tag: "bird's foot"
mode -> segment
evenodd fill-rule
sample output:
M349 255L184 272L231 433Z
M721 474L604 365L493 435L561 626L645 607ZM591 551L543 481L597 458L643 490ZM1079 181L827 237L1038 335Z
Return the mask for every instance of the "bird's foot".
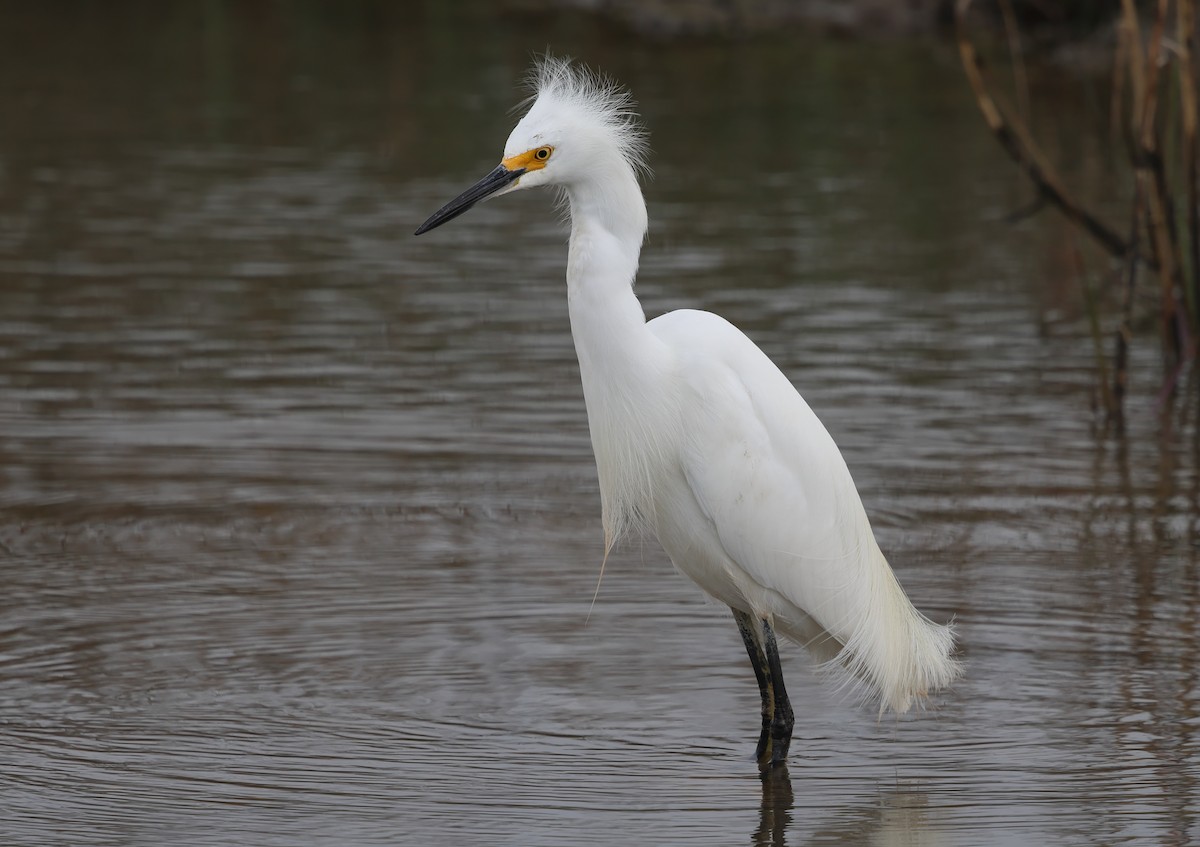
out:
M769 733L764 733L759 742L756 752L756 758L760 771L766 771L780 767L785 767L790 743L790 737L777 737Z
M764 771L785 765L790 746L793 724L793 719L789 709L787 713L776 715L774 720L764 723L756 749L756 757L760 770Z
M761 769L765 760L769 762L771 753L771 739L769 722L765 721L756 747L755 756Z
M781 767L786 768L787 751L788 743L779 743L772 739L768 743L764 750L757 755L757 763L760 771L764 772Z

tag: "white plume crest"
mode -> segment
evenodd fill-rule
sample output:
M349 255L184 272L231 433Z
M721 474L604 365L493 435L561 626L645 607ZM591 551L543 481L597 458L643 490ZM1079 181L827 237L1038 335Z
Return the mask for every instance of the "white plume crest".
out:
M589 126L605 134L636 174L646 177L651 173L646 161L649 151L648 137L637 112L636 103L629 91L609 77L575 62L569 57L562 58L547 55L537 58L526 82L532 94L520 106L531 104L530 109L545 107L547 112L553 114L570 114L576 122Z

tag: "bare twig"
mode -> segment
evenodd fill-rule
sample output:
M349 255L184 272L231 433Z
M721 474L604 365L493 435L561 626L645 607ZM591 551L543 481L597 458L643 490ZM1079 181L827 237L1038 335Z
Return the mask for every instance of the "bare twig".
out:
M1031 202L1025 205L1005 214L1002 219L1006 224L1016 224L1028 218L1032 217L1042 210L1047 205L1047 200L1044 194L1038 193Z
M1028 123L1030 118L1028 83L1021 51L1020 36L1011 0L999 0L1002 15L1012 63L1014 86L1018 113L1024 121Z
M1123 20L1117 28L1117 38L1112 80L1112 93L1110 103L1110 132L1114 138L1121 137L1128 141L1128 123L1121 120L1122 106L1124 102L1126 71L1128 64L1127 52L1130 48L1131 36Z
M1108 368L1103 348L1103 341L1099 315L1099 304L1095 293L1088 279L1083 257L1078 241L1077 230L1072 226L1070 248L1071 264L1080 284L1092 339L1097 371L1099 376L1098 382L1106 418L1110 423L1118 414L1118 405L1110 386Z
M1177 0L1177 35L1179 43L1179 75L1182 106L1181 119L1183 173L1185 186L1193 314L1193 323L1200 323L1200 203L1197 168L1197 96L1195 55L1196 51L1196 0Z
M1197 0L1122 0L1112 83L1112 128L1121 134L1130 157L1134 175L1128 239L1073 198L1029 131L1025 74L1011 0L998 0L1009 40L1019 107L1015 112L990 90L978 52L968 33L967 19L973 0L955 0L957 41L964 72L987 126L1037 191L1034 210L1046 202L1055 205L1075 228L1085 232L1122 263L1123 285L1120 322L1116 335L1111 381L1102 350L1100 311L1095 291L1087 280L1079 245L1073 240L1073 264L1081 282L1101 383L1100 393L1109 421L1122 426L1122 406L1129 387L1129 352L1132 339L1133 306L1139 271L1143 265L1158 274L1160 285L1160 324L1165 376L1161 391L1164 402L1172 397L1197 358L1200 324L1200 99L1197 95ZM1177 215L1170 177L1175 177L1174 108L1179 108L1179 166L1187 208L1186 221ZM1145 41L1137 6L1149 6L1150 31ZM1176 37L1168 40L1169 12L1175 10ZM1172 62L1177 63L1178 85L1170 75ZM1171 168L1164 159L1164 148L1171 155ZM1165 126L1173 131L1164 145Z
M1021 120L999 105L990 92L984 80L979 56L967 32L967 16L972 0L956 0L957 39L963 67L985 121L1003 148L1025 173L1040 194L1059 208L1066 217L1089 234L1114 256L1124 258L1130 253L1129 243L1113 229L1080 205L1069 193Z
M1136 254L1142 218L1144 214L1144 199L1140 182L1136 182L1134 201L1131 212L1130 237L1131 249L1125 263L1125 282L1122 298L1122 315L1116 338L1114 354L1113 398L1117 411L1116 415L1118 427L1123 423L1123 401L1128 389L1128 353L1132 338L1132 319L1134 295L1138 269Z
M1169 196L1160 149L1157 116L1160 61L1168 0L1159 0L1143 67L1139 60L1143 54L1140 48L1140 28L1133 0L1123 0L1124 24L1132 35L1132 48L1129 52L1131 77L1135 91L1134 134L1136 141L1135 176L1147 201L1149 234L1160 269L1161 290L1160 313L1164 363L1169 373L1175 369L1184 352L1177 314L1182 287L1178 271L1178 244L1172 233L1169 206Z

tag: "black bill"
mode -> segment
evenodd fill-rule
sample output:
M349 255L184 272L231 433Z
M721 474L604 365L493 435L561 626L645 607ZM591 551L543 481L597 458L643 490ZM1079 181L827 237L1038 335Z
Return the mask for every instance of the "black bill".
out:
M510 170L500 164L489 174L437 211L416 230L414 235L421 235L463 214L480 201L512 183L525 173L525 168Z

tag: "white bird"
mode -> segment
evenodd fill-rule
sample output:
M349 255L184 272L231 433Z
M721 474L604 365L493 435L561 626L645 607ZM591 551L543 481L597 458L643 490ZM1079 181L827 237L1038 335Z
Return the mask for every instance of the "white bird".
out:
M762 729L755 755L763 769L785 762L794 719L783 681L775 630L805 646L821 666L898 713L960 675L951 627L932 623L912 606L877 544L853 480L835 442L787 378L753 342L721 316L698 310L676 310L647 322L633 285L649 220L637 177L644 168L646 141L628 92L568 60L545 58L534 68L532 104L509 137L499 166L428 219L414 234L420 235L455 218L486 197L541 186L556 187L566 198L571 226L566 276L571 328L578 357L601 495L606 554L625 531L640 526L654 532L676 568L733 611L757 678L762 700Z

